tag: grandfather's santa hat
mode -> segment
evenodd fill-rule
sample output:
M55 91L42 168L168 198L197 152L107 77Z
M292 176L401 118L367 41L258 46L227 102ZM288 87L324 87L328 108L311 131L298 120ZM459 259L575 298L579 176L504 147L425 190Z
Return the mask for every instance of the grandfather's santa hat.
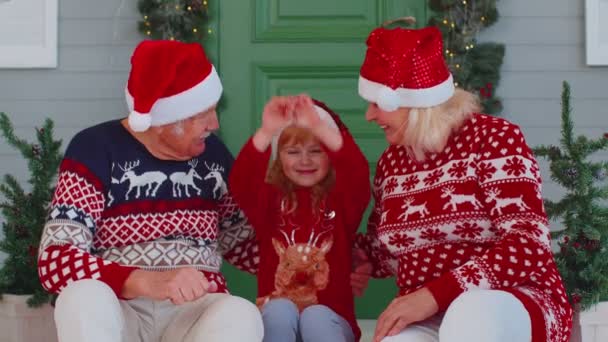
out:
M350 135L350 133L347 128L336 113L332 110L324 103L320 101L313 99L314 107L318 115L322 122L331 128L335 130L341 132L345 132ZM281 134L282 130L274 135L271 142L271 159L276 159L278 147L278 141Z
M372 31L367 40L367 54L360 70L359 85L359 95L369 102L375 103L382 109L386 111L393 111L400 107L421 108L438 105L448 100L454 93L454 84L452 76L443 57L443 45L441 33L436 27L428 27L420 29L411 29L397 28L393 29L379 28Z
M197 43L187 43L165 40L147 40L140 43L136 48L131 58L131 70L126 90L126 99L130 113L128 118L129 126L135 131L145 131L151 126L158 126L175 122L188 118L208 109L218 102L222 93L222 85L214 66L209 62L201 45Z

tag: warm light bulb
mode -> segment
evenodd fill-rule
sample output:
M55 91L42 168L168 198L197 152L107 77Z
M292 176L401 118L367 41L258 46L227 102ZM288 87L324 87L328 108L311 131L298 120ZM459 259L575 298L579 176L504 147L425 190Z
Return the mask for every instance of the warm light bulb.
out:
M456 64L456 68L460 68L460 64Z
M151 35L151 31L147 30L149 31L146 31L146 33L149 37Z
M191 5L190 7L189 5L187 8L188 11L191 11L192 9Z
M443 23L447 25L448 24L448 20L446 18L445 20L444 18Z
M193 32L196 33L198 32L197 28L193 28Z
M176 39L173 37L168 38L172 41Z
M212 33L212 29L208 29L208 33L211 34Z
M467 4L466 0L463 0L462 3L464 5L466 5Z
M148 18L148 17L146 14L144 17L144 20L147 20Z

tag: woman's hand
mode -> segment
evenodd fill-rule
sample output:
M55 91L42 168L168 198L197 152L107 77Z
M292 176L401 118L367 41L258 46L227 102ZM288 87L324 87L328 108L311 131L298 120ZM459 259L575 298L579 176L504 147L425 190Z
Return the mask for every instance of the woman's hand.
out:
M438 306L432 294L427 288L423 288L404 296L399 297L393 300L379 317L378 320L373 341L380 342L384 337L398 334L410 324L424 320L434 315L438 310Z
M352 254L353 262L353 270L351 274L351 279L350 281L354 296L362 296L367 288L369 281L371 277L372 269L372 265L364 251L358 248L354 248Z

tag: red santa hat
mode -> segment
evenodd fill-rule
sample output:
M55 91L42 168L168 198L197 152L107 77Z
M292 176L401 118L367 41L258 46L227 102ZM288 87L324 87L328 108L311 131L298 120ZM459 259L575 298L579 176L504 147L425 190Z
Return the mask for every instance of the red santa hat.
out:
M192 116L208 109L218 102L222 93L222 85L214 66L209 62L201 45L197 43L187 43L164 40L147 40L140 43L136 48L131 58L131 70L126 90L126 99L130 113L128 118L129 126L135 131L145 131L151 126L158 126L175 122Z
M443 45L441 33L436 27L427 27L420 29L411 29L397 28L393 29L379 28L372 31L367 40L367 53L360 71L359 84L359 94L366 100L377 104L382 109L386 111L393 111L400 107L430 107L441 104L450 98L454 93L454 84L452 76L443 57Z
M341 132L344 131L348 131L346 127L342 122L337 114L334 112L322 102L313 99L315 109L322 122L323 122L331 128ZM274 135L271 142L271 157L274 161L276 158L278 147L278 140L283 130Z

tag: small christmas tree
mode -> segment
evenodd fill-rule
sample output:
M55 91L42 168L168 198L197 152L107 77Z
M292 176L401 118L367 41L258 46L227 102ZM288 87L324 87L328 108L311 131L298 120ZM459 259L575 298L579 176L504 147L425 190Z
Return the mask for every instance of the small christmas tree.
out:
M12 175L5 175L3 181L0 185L0 192L5 199L0 205L1 212L6 220L3 224L4 239L0 243L0 251L6 253L7 257L0 271L0 293L21 294L33 295L28 301L29 306L38 306L50 301L52 296L43 289L39 281L37 270L37 260L38 248L43 228L48 215L48 207L53 194L58 168L62 155L60 151L61 141L53 140L53 123L50 119L46 120L42 128L38 129L36 133L37 143L29 143L15 136L11 122L6 114L0 112L0 129L7 142L18 150L27 161L30 174L29 182L31 189L28 193Z
M590 155L608 147L608 139L604 136L592 141L584 136L574 137L570 103L570 86L564 81L562 96L562 129L561 148L556 146L540 146L534 149L537 156L546 157L550 162L551 178L568 190L564 198L557 202L546 200L545 204L549 218L560 218L566 229L553 233L561 249L555 258L564 281L571 303L582 310L602 300L608 299L608 210L604 200L608 199L608 187L605 182L608 169L608 162L602 161L595 162L588 159Z

